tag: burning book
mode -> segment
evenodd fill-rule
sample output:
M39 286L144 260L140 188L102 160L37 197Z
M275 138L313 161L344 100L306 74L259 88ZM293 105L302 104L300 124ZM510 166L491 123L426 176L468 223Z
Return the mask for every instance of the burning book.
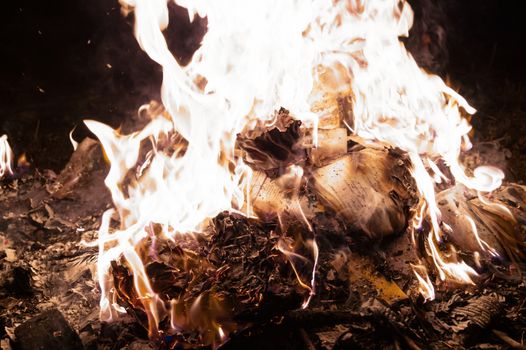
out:
M102 171L110 165L104 182L114 204L101 215L100 226L88 236L80 232L79 249L99 250L95 258L82 261L90 266L100 290L100 321L111 323L128 316L145 329L151 342L166 348L185 348L233 346L257 325L284 324L288 326L304 322L350 325L355 338L338 340L341 347L358 346L363 329L387 330L397 346L416 348L425 344L418 329L397 334L398 318L389 307L409 301L422 304L436 299L437 288L445 293L484 282L487 270L515 266L523 261L525 244L522 207L526 200L526 191L521 185L502 186L504 174L498 167L484 165L471 169L464 166L460 157L471 148L469 117L476 111L463 97L440 78L421 69L399 38L408 37L414 14L406 1L276 1L264 2L178 1L188 12L189 19L207 18L207 31L189 63L183 67L170 51L164 33L169 23L169 3L161 0L121 0L123 14L134 16L136 40L149 57L163 68L161 100L139 107L140 126L127 133L91 119L84 123L98 139L102 149L91 139L73 143L75 151L68 166L32 198L36 203L31 215L44 208L45 218L30 218L46 229L65 222L49 202L60 206L73 192L95 188L92 170ZM346 307L339 313L322 306L328 299L345 306L358 279L368 286L354 291L378 294L362 306L362 312ZM499 297L483 297L481 303L489 305L489 314L474 323L484 329L499 312ZM12 153L4 136L0 144L0 175L11 174ZM475 302L455 309L460 318L481 307ZM296 334L307 346L314 347L304 330ZM382 255L386 267L378 274L377 261ZM404 284L392 282L398 276Z

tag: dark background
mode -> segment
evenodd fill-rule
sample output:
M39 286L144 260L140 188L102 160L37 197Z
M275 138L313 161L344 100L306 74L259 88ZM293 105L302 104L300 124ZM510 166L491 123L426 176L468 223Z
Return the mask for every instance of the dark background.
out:
M75 138L79 140L89 134L81 123L82 119L91 118L103 121L117 127L127 118L132 118L138 106L158 97L161 80L160 67L151 61L140 49L133 36L133 17L122 17L117 0L55 0L51 1L17 0L4 3L1 10L0 35L1 78L0 83L0 135L6 133L16 153L26 152L35 166L60 170L72 151L68 136L69 131L76 125ZM474 123L480 138L488 140L498 138L516 154L523 153L525 144L519 139L524 133L524 85L526 81L526 69L522 52L526 30L519 0L412 0L416 21L408 46L422 66L441 75L470 100L480 111ZM167 35L171 49L182 63L187 62L198 45L206 26L206 21L202 20L190 25L183 10L173 5L171 9L171 22Z
M70 130L77 125L74 136L79 141L89 133L81 121L85 118L96 119L117 127L125 120L134 116L139 106L159 97L162 74L160 66L153 62L140 48L133 35L133 16L123 17L117 0L57 0L49 1L19 0L11 2L1 11L5 17L0 22L0 57L2 57L0 86L0 135L6 133L16 153L26 152L35 166L60 170L71 154L72 148L68 135ZM206 21L198 20L191 25L184 9L171 4L170 19L172 23L166 33L171 50L182 63L188 62L192 54L197 48L206 28Z

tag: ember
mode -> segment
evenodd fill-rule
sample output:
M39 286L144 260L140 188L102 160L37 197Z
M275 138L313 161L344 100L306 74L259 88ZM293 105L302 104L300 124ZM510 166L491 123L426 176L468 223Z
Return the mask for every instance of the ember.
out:
M129 118L118 128L92 118L64 132L74 149L68 163L59 173L31 168L32 159L12 150L5 135L0 138L1 222L0 227L0 333L2 347L127 348L211 348L284 347L318 349L383 348L469 347L485 341L523 348L517 340L526 325L523 315L523 275L526 246L526 187L504 180L504 170L473 159L471 116L477 111L442 78L422 69L404 46L416 17L406 0L314 1L210 1L120 0L120 10L134 25L137 44L163 70L159 99L142 105L135 118ZM175 53L173 41L187 39L171 35L174 24L203 28L187 60ZM85 127L99 139L81 138L75 133ZM425 59L431 39L427 39L421 48ZM511 328L496 327L499 320Z

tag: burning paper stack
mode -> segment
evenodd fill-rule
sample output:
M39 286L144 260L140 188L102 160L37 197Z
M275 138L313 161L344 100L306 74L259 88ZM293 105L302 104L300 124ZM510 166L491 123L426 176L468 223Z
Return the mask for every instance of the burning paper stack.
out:
M168 49L163 33L169 22L166 0L121 0L124 11L134 11L136 37L143 50L163 68L162 108L140 107L151 118L144 128L126 136L95 120L85 122L99 139L112 166L106 179L115 206L104 214L97 241L90 243L99 247L98 278L101 289L101 318L106 321L127 310L141 313L152 337L199 328L203 344L221 343L235 327L224 319L226 304L219 293L208 293L187 299L184 291L212 271L218 280L225 271L198 255L205 246L199 239L212 240L209 223L223 211L245 215L254 226L272 223L271 233L280 235L274 245L289 262L305 295L299 306L307 307L316 290L316 271L318 256L315 219L318 212L332 212L349 230L376 239L408 230L415 245L421 241L420 260L413 269L425 299L434 298L433 276L456 283L473 284L482 257L499 257L507 248L494 246L479 231L481 216L488 212L495 216L490 232L501 222L513 222L497 230L520 247L513 215L505 205L490 200L490 193L500 187L504 174L493 166L465 170L459 160L460 153L470 148L468 133L471 128L464 116L476 112L466 100L437 77L421 70L398 38L407 36L412 23L412 10L405 1L280 1L176 1L187 8L190 16L208 17L208 31L189 65L182 67ZM447 238L469 236L477 243L471 253L471 265L461 258ZM464 202L466 192L478 197L479 203L471 202L451 216L446 203ZM161 288L158 281L169 280L182 271L187 282ZM163 278L152 273L152 264L162 263L170 269L161 268ZM207 309L207 320L196 321L192 315ZM451 187L458 192L436 196L436 190ZM247 228L235 231L242 237L252 231ZM461 246L464 239L450 239Z

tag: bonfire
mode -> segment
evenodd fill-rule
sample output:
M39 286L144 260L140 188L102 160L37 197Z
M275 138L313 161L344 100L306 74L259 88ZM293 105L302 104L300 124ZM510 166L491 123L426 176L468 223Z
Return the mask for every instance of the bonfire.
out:
M189 63L182 65L169 48L164 33L169 24L169 4L164 0L121 0L122 15L133 16L135 37L143 51L163 69L160 99L139 107L135 124L123 132L93 119L83 121L95 137L78 142L69 134L75 151L62 173L30 175L38 187L30 191L8 186L27 177L29 164L22 157L17 164L6 135L0 138L0 176L10 191L18 191L7 205L10 212L5 218L26 218L43 231L71 232L70 240L59 248L45 248L45 260L68 259L58 274L63 289L73 288L88 306L97 298L99 307L88 307L91 315L96 312L99 328L126 324L147 348L245 348L265 337L288 337L294 348L327 348L319 334L336 333L333 349L383 347L416 349L467 346L503 312L504 298L495 287L496 279L511 280L525 258L524 213L526 190L521 184L503 183L504 171L492 165L466 166L464 159L470 148L471 117L477 110L442 78L421 68L403 45L414 21L412 8L404 0L317 1L177 1L187 12L190 22L206 19L206 33ZM41 345L48 349L59 337L63 348L96 347L98 337L92 321L78 327L82 340L55 309L17 327L12 335L22 349ZM8 262L25 259L17 255L16 242L3 238L1 248ZM40 283L21 269L5 286L12 288L26 279L28 284ZM503 332L495 329L493 335L511 347L524 347ZM41 259L32 266L33 272L45 269ZM458 293L469 290L471 297L459 300ZM30 209L15 204L29 199ZM78 311L75 318L87 317L85 312ZM440 344L441 334L452 336Z

